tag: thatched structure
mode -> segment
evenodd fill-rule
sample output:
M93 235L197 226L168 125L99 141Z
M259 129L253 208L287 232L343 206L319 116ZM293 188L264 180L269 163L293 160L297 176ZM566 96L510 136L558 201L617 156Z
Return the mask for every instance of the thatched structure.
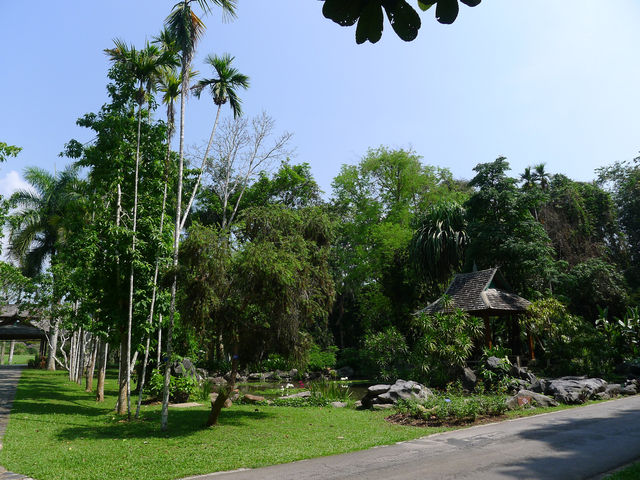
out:
M23 340L40 340L41 344L40 349L41 356L44 354L45 347L47 340L47 335L42 329L38 328L31 323L33 317L30 312L22 310L16 305L7 305L0 308L0 341Z
M471 315L483 318L485 323L485 342L488 347L492 345L492 337L489 318L510 316L524 313L530 305L529 301L515 294L509 292L509 286L499 273L497 268L489 269L456 275L443 296L417 313L433 314L439 312L452 312L459 309Z

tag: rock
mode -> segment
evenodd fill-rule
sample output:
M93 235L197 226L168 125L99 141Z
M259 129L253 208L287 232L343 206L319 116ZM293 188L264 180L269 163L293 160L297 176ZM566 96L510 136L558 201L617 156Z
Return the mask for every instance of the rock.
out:
M362 402L359 400L355 402L354 406L357 410L358 409L362 408Z
M284 396L280 397L281 399L298 398L306 398L311 397L311 392L309 391L304 391L298 393Z
M486 365L489 369L494 370L501 370L504 364L505 364L504 360L493 356L486 358Z
M216 400L218 396L218 393L215 392L210 394L211 403L213 406L213 404ZM229 398L227 398L224 403L224 407L227 408L231 407L233 404L231 399Z
M265 397L256 395L248 394L244 394L243 399L249 403L256 403L263 402L265 401Z
M630 385L626 385L621 391L621 395L635 395L639 392L635 384L628 384Z
M177 361L172 364L171 369L173 375L185 377L189 376L197 379L198 377L195 367L190 359L185 357L181 361Z
M392 404L375 404L371 407L375 410L385 410L393 408L395 406Z
M518 392L517 394L506 401L507 407L511 410L513 410L526 405L536 405L542 407L547 407L558 406L558 402L552 398L532 391L523 389Z
M597 393L594 398L598 399L599 400L608 400L612 398L611 395L606 392L599 392L601 393Z
M471 392L474 390L477 384L477 377L471 368L465 367L462 372L460 379L463 387L465 391Z
M251 382L259 382L263 380L264 379L264 375L261 373L250 373L247 378L248 381Z
M342 367L336 371L338 377L342 378L343 377L347 377L349 378L353 376L355 372L354 372L353 368L352 368L348 366L344 366Z
M578 404L583 403L587 400L595 397L596 394L606 390L607 384L604 380L597 378L573 377L562 377L562 378L550 380L546 386L545 393L553 396L556 400L566 404Z
M366 408L371 408L375 405L385 404L390 405L394 405L400 400L417 400L415 401L425 400L434 394L425 386L413 381L407 381L399 379L392 385L376 385L369 387L367 393L362 399L362 405Z
M605 393L611 397L614 396L619 395L621 394L623 389L622 385L618 384L609 384L606 389L604 393Z
M298 369L292 369L288 372L288 376L291 378L289 379L295 379L297 378L299 373Z
M510 375L515 378L523 380L530 384L534 384L538 380L536 376L530 372L529 372L527 368L523 367L519 367L513 364L510 370Z
M545 393L547 389L548 380L542 379L536 379L536 381L532 383L529 387L529 390L533 391L537 393Z
M331 406L335 408L343 408L347 406L348 405L344 402L340 402L336 401L337 402L331 402Z
M227 380L222 377L210 377L208 380L212 383L216 385L223 385L227 384Z

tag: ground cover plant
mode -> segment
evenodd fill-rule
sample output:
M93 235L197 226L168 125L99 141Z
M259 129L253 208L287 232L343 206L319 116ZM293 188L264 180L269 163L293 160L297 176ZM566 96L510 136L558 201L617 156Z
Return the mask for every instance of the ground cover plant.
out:
M18 389L0 457L0 464L11 470L42 480L55 479L121 479L140 478L140 472L145 472L145 479L173 479L191 475L245 467L256 467L314 457L347 452L419 437L442 430L406 427L391 424L385 421L386 412L358 411L352 409L320 408L295 408L255 405L235 405L227 411L216 428L203 428L209 406L186 409L171 409L169 432L162 432L159 424L160 406L143 406L140 419L129 422L114 413L117 386L114 378L107 378L104 403L96 403L92 393L86 393L80 386L66 381L66 373L35 370L25 370Z

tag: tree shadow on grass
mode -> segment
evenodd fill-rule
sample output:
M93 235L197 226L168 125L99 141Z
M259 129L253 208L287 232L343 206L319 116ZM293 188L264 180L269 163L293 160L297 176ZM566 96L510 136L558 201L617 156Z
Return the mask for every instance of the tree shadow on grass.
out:
M590 478L598 474L603 473L640 458L640 430L633 427L640 424L640 411L625 408L610 416L598 415L587 418L566 418L559 419L550 424L520 432L515 438L531 442L533 444L544 443L541 455L530 455L510 461L497 470L504 478L579 479ZM550 450L554 453L545 455Z
M274 416L274 414L261 411L231 410L224 409L221 414L218 427L205 427L208 412L201 409L188 409L180 410L174 409L170 411L168 431L164 432L160 427L160 411L146 412L141 419L133 419L129 421L117 417L110 423L102 425L74 425L63 429L56 435L59 440L70 440L83 439L96 440L134 438L170 438L187 437L199 431L220 428L227 426L249 426L253 423Z

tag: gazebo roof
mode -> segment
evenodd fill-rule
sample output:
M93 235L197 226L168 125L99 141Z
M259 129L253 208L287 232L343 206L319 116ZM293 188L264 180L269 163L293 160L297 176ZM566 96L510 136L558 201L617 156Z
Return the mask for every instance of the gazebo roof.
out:
M30 312L20 309L18 305L5 305L0 308L0 340L32 340L45 339L46 335L45 331L32 325L27 319L31 318Z
M497 268L456 275L443 296L417 313L424 313L431 314L439 312L452 312L459 309L472 315L489 316L498 316L524 312L531 303L525 299L505 290L508 286L504 280L497 274ZM445 298L450 300L445 306Z

